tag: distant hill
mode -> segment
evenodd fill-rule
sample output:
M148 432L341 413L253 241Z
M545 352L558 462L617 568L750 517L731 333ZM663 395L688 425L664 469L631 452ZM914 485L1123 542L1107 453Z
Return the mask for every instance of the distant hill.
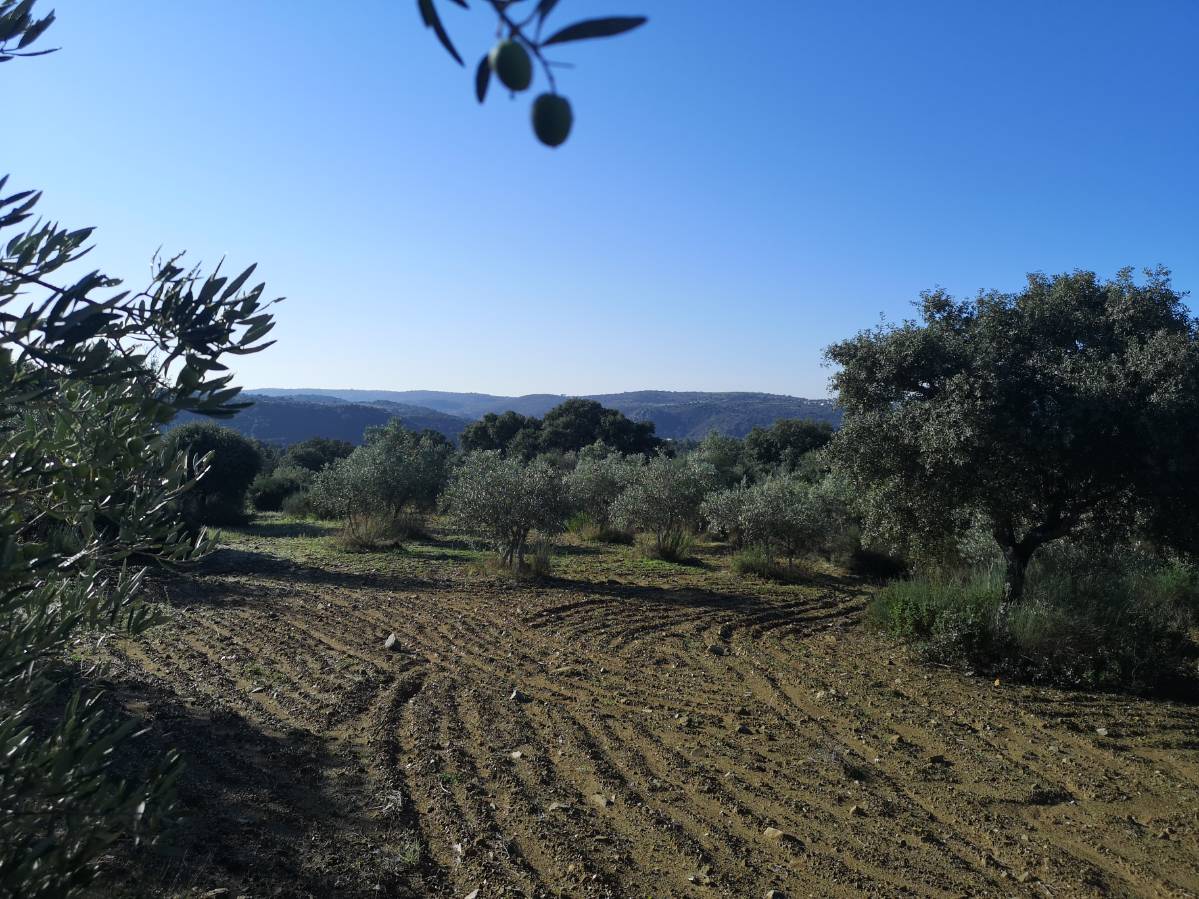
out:
M220 422L248 436L276 445L289 445L314 436L343 439L360 445L366 427L384 424L392 418L399 418L404 426L413 430L434 429L455 440L470 421L432 409L394 402L352 403L332 396L300 394L284 397L271 397L245 393L242 398L253 401L253 405L229 419ZM185 414L178 417L175 424L182 424L201 417Z
M618 409L634 420L654 422L658 436L671 439L703 438L712 430L741 438L755 426L768 426L783 418L804 418L840 424L840 412L834 400L801 398L784 395L744 392L717 393L649 390L587 396L607 407ZM380 410L392 410L410 427L433 427L455 438L467 424L489 412L501 413L508 410L539 417L569 397L555 394L532 394L518 397L436 391L336 390L301 388L288 389L268 388L248 392L247 398L282 400L328 406L339 402ZM429 422L438 413L446 418L438 423L416 424L416 417Z

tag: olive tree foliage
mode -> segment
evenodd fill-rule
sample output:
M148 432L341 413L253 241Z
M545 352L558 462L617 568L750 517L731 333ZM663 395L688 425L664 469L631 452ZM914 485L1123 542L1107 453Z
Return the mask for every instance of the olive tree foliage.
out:
M433 507L448 478L454 449L441 435L434 432L415 433L404 428L398 420L392 420L385 425L367 430L364 444L319 472L314 478L310 493L313 504L321 514L345 520L352 529L361 525L365 519L375 518L394 521L408 508L423 510Z
M734 547L739 548L745 545L745 512L750 493L749 483L740 483L730 487L719 487L706 495L700 506L700 515L706 525L708 531L729 541Z
M613 452L606 455L590 452L582 452L575 467L565 478L565 487L572 508L585 514L596 527L602 531L608 530L612 524L612 506L616 499L635 479L639 469L644 463L640 457L629 457Z
M612 521L619 527L646 532L653 536L655 552L669 554L671 547L679 544L685 534L697 528L700 508L706 494L718 484L718 474L711 464L692 455L676 458L658 455L636 469L632 482L618 495L611 508Z
M59 284L58 277L87 252L91 229L69 230L31 217L40 195L32 190L10 192L0 177L0 539L0 869L0 893L30 897L67 895L85 886L94 874L96 861L118 838L151 838L160 817L169 812L178 759L170 752L146 776L121 780L112 773L114 763L140 731L136 722L118 723L101 710L98 689L82 685L62 705L62 659L71 641L82 634L138 633L156 620L143 595L145 564L192 561L211 547L207 533L189 531L179 513L180 500L205 477L206 459L189 467L166 448L157 431L182 410L224 417L240 409L223 357L262 350L272 323L261 285L246 289L252 268L233 278L184 269L176 259L157 262L147 287L133 292L96 270ZM0 2L0 62L22 54L53 17L34 19L31 2Z
M789 563L802 554L829 550L842 540L852 523L850 504L843 486L837 479L828 477L816 482L794 473L776 473L752 485L744 484L713 491L704 500L700 510L710 530L722 534L738 547L749 545L760 547L772 558L783 556Z
M711 465L715 471L718 482L726 488L752 479L753 473L744 442L736 437L725 435L712 431L692 450L692 454L698 459Z
M546 57L546 50L569 42L619 35L635 29L647 21L644 16L618 16L584 20L554 30L543 36L547 20L558 4L558 0L480 0L481 5L489 7L497 20L498 43L478 61L474 75L474 91L479 104L484 103L493 73L501 83L501 88L515 93L529 89L533 80L533 60L537 61L549 90L537 97L531 110L535 134L542 143L552 147L561 144L568 135L574 118L569 102L558 93L554 70L560 64ZM440 43L460 66L464 64L441 19L435 0L417 0L418 11L425 26L433 30ZM447 0L462 9L469 9L468 0Z
M546 459L536 459L526 464L515 458L501 456L497 450L473 452L466 456L455 473L442 499L457 526L470 533L492 542L500 553L503 564L522 568L531 533L535 531L547 536L560 533L570 509L561 473Z
M844 411L844 423L830 446L831 457L860 499L868 532L887 540L936 547L981 517L1006 561L1004 614L1021 599L1027 566L1039 548L1056 539L1084 535L1109 545L1147 529L1162 543L1180 544L1193 536L1197 468L1194 424L1199 418L1199 331L1164 269L1147 270L1139 283L1128 269L1107 282L1084 270L1055 276L1031 275L1018 293L984 292L971 301L958 301L940 289L923 294L919 320L875 328L828 348L826 357L841 368L832 379Z

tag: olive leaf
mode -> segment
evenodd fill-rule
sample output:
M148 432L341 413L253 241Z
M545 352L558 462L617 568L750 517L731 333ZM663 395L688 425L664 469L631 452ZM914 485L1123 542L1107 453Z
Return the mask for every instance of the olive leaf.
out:
M579 40L619 35L638 27L648 21L646 16L626 16L595 19L581 21L560 30L542 42L543 46Z

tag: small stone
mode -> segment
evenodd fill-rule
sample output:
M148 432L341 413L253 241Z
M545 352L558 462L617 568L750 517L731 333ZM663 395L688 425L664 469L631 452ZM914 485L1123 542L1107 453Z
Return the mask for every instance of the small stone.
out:
M781 845L787 845L793 848L802 848L802 842L791 833L769 826L763 830L763 838L769 842Z
M203 893L202 896L206 899L215 899L218 897L226 896L230 891L226 888L216 888Z
M510 701L521 703L525 703L529 701L529 696L518 689L514 689L511 695L508 697Z
M249 690L249 693L256 694L264 691L266 688L260 685L259 686L255 686Z
M764 899L786 899L785 893L776 889L768 889L764 895Z
M476 889L465 895L464 899L478 899L480 891L477 887Z
M387 637L384 642L384 648L393 651L399 651L402 647L399 639L396 633L392 632Z
M853 805L849 810L850 815L858 817L864 817L866 813L862 807L857 805Z
M1099 737L1105 737L1109 734L1107 728L1103 727L1098 727L1095 732Z
M514 760L519 760L523 758L523 752L518 750L510 752L510 757Z

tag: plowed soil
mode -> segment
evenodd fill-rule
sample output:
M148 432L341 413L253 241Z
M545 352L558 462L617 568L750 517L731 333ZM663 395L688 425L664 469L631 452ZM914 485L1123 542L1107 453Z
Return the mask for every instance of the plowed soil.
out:
M479 572L479 554L449 536L383 554L350 555L337 550L323 526L268 522L233 533L201 572L164 584L168 621L140 639L104 646L110 678L124 707L150 724L149 752L176 745L189 760L179 797L184 819L158 848L117 854L104 890L169 895L436 896L767 896L1014 896L1199 896L1199 708L1181 703L1010 685L922 664L860 625L870 586L848 577L820 575L803 584L779 585L733 575L722 547L704 546L691 566L643 561L632 547L567 546L547 580L520 581Z

